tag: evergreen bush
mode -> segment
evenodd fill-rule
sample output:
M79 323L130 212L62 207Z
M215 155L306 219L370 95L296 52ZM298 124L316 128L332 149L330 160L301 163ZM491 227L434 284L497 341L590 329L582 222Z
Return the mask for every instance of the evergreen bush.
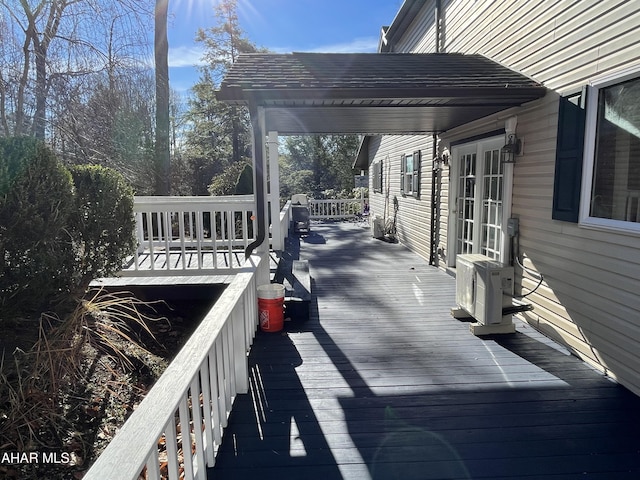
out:
M0 138L0 310L3 314L33 311L44 307L57 297L86 287L91 279L114 274L120 269L124 258L133 252L135 224L133 213L133 191L121 175L113 170L97 166L77 166L69 170L62 165L51 150L33 138Z
M68 220L74 207L72 176L57 160L54 154L43 144L31 138L0 138L0 253L0 308L19 307L23 309L36 308L59 293L67 291L72 285L74 262L73 244L68 225Z
M81 285L95 278L112 275L121 269L123 259L134 252L135 240L134 236L135 224L133 214L134 192L121 174L111 169L94 165L73 166L71 172L75 188L75 211L71 220L76 248L77 262L76 268Z
M243 160L234 163L227 167L224 172L212 178L212 181L208 188L209 194L213 196L240 195L241 194L251 194L253 190L253 173L250 165L247 161Z

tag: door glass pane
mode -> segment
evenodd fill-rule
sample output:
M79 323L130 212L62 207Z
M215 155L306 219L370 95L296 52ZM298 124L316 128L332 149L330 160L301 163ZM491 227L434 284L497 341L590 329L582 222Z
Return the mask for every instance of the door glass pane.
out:
M475 172L476 170L476 154L466 154L461 157L459 171L459 184L457 203L458 220L457 237L457 254L472 253L473 249L474 213L475 206L476 184Z
M500 162L499 148L493 148L482 152L482 157L476 158L476 154L466 154L461 156L458 171L457 225L456 242L457 254L470 253L482 253L494 259L500 259L500 253L502 233L502 220L503 166ZM475 218L476 213L475 208L477 204L479 208L479 218Z
M486 235L483 234L482 243L480 246L480 251L491 258L500 259L500 241L502 230L502 198L503 176L503 168L499 160L499 150L494 149L484 152L484 187L482 209L482 232L486 231Z

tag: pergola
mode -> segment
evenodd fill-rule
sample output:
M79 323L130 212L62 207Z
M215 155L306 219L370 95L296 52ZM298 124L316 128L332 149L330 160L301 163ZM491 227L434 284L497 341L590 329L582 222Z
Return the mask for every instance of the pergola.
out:
M480 55L469 55L454 53L408 54L388 53L366 54L340 54L306 53L278 54L258 53L241 55L227 73L217 93L217 99L232 105L242 105L249 108L253 130L254 152L255 191L258 213L258 237L248 248L248 253L264 241L266 229L266 164L264 138L268 134L270 143L277 144L277 135L338 134L437 134L464 124L543 97L547 89L533 80ZM277 163L277 148L270 148L271 188L275 193L279 190ZM277 214L279 206L273 201L272 218Z

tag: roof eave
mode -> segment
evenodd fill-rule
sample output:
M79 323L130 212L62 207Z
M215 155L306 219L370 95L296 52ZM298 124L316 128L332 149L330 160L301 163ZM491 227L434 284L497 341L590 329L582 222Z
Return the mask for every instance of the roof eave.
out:
M264 105L275 102L285 104L289 102L322 100L341 101L349 100L358 101L414 100L445 99L477 99L483 102L495 101L499 104L523 103L543 97L546 93L546 88L537 86L511 88L507 86L503 88L469 87L454 87L440 88L397 88L391 89L359 88L315 88L311 87L289 88L257 88L227 87L215 92L217 100L227 103L247 105L251 103L258 105Z

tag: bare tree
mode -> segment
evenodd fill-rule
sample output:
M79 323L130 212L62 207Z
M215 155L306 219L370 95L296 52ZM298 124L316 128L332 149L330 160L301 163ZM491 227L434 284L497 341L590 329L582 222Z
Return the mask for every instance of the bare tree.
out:
M46 121L47 77L47 55L52 41L56 36L66 9L80 0L53 0L47 1L43 0L33 6L26 0L19 0L24 14L24 23L18 21L24 33L23 51L25 60L19 89L20 89L16 114L16 131L20 135L24 120L24 91L29 80L32 51L34 56L35 74L35 107L33 127L33 132L36 138L44 139L45 135Z

